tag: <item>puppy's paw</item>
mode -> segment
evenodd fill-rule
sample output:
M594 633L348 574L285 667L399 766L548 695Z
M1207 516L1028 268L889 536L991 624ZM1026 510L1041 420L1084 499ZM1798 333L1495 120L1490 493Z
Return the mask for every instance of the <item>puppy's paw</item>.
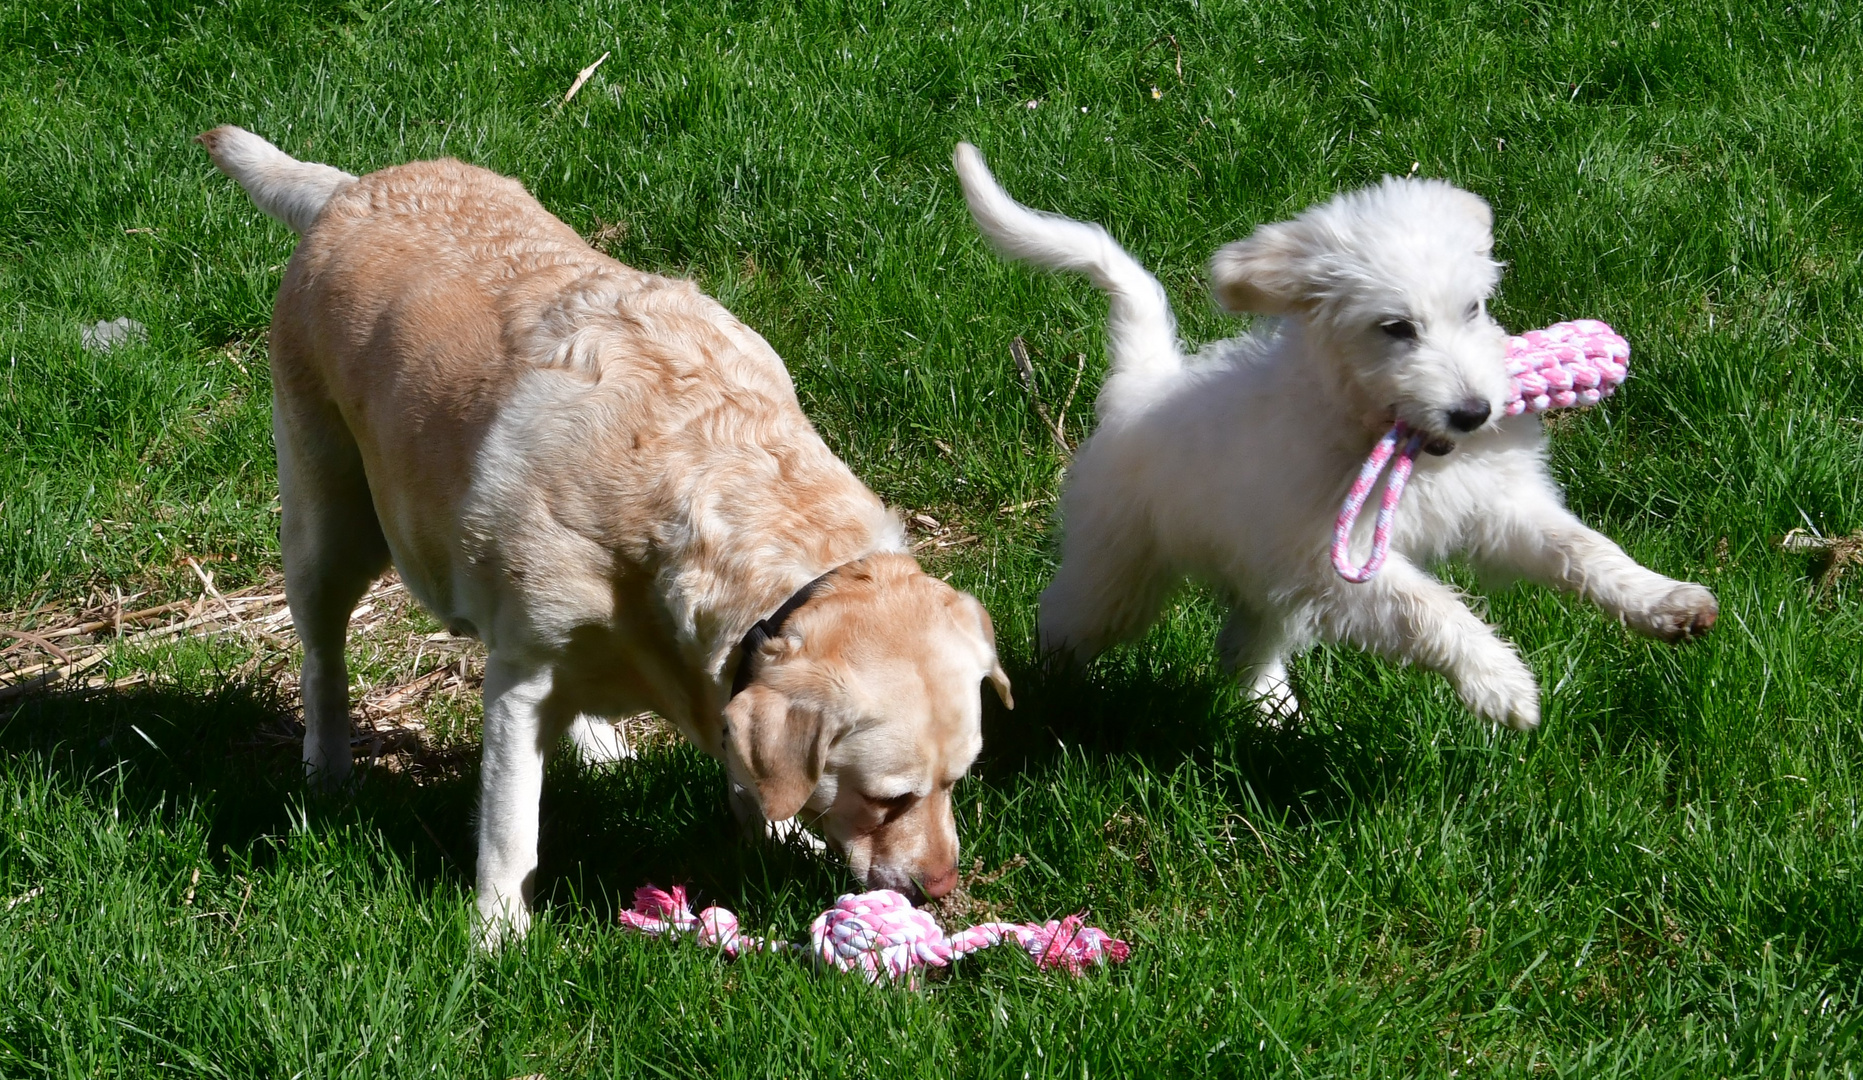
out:
M1718 619L1718 604L1712 593L1704 587L1693 583L1681 583L1671 589L1645 611L1628 620L1630 626L1641 634L1672 643L1688 640L1706 633Z
M1464 702L1470 710L1490 721L1518 731L1528 731L1538 727L1540 720L1539 688L1531 672L1516 658L1509 655L1509 663L1462 681L1458 688Z
M1247 690L1248 695L1253 699L1267 725L1276 729L1290 729L1298 726L1304 719L1298 698L1290 684L1282 677L1274 675L1265 675L1254 680Z

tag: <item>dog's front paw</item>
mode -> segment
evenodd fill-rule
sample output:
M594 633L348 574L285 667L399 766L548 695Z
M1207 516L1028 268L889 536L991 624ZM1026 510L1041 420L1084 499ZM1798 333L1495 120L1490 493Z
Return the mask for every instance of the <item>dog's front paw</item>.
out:
M795 817L779 821L768 821L764 825L766 839L775 844L784 845L794 842L810 852L819 854L827 851L827 844L817 837Z
M632 759L636 756L623 730L607 720L584 715L577 718L570 728L569 735L581 761L590 766L613 764Z
M495 953L506 943L521 940L527 933L530 922L530 913L527 905L518 897L501 897L488 892L481 892L477 901L477 945L485 953Z
M1669 642L1680 642L1702 635L1714 625L1718 617L1718 602L1706 587L1691 583L1683 583L1670 590L1647 610L1629 621L1632 628L1645 635Z
M1500 724L1517 731L1536 729L1540 721L1539 689L1536 680L1524 664L1510 654L1508 664L1461 681L1458 689L1465 704L1472 711L1493 723Z

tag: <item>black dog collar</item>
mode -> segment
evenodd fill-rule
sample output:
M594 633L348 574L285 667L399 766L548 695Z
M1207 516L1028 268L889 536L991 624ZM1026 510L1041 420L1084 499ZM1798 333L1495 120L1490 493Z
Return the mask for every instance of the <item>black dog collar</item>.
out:
M764 642L777 635L788 618L811 598L823 582L839 570L839 565L801 586L770 615L752 625L738 644L739 658L730 696L735 697L745 689L754 673L756 654Z

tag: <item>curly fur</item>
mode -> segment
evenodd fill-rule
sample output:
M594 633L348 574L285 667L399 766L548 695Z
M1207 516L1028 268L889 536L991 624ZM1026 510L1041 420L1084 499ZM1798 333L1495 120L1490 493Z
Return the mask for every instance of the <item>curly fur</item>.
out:
M1164 291L1100 227L1028 210L1001 191L975 148L960 143L955 164L974 220L1000 252L1044 266L1085 273L1111 297L1110 372L1098 400L1099 426L1072 463L1062 504L1062 565L1040 601L1043 649L1081 659L1142 634L1186 576L1213 583L1232 605L1219 648L1246 683L1277 716L1297 711L1284 661L1315 641L1344 642L1446 674L1471 711L1521 730L1540 722L1539 688L1523 659L1426 567L1458 553L1485 570L1578 592L1639 632L1673 641L1708 629L1718 612L1709 590L1649 571L1567 511L1549 474L1538 416L1501 417L1508 390L1503 332L1485 310L1499 279L1486 202L1443 181L1394 179L1343 195L1218 250L1211 265L1214 294L1230 310L1273 316L1260 329L1184 356ZM1399 419L1427 435L1433 454L1418 462L1383 572L1367 584L1346 583L1329 566L1331 532L1342 498L1372 444ZM1353 538L1360 559L1371 542L1368 515Z

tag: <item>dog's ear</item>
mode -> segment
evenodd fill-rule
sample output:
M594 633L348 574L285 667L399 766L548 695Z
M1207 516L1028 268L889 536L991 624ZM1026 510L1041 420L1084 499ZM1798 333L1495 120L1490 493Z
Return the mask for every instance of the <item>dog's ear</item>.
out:
M992 666L987 677L1005 708L1013 710L1015 706L1010 681L1004 669L998 660L993 659Z
M1298 220L1260 226L1248 238L1223 246L1211 260L1212 288L1219 302L1230 311L1272 315L1289 315L1308 308L1312 305L1312 278L1309 268L1309 254L1313 247L1309 223Z
M785 694L754 682L730 701L723 713L726 724L725 743L728 767L754 786L762 813L769 822L793 818L805 805L822 777L831 737L820 710L795 704Z
M991 667L986 677L1006 708L1013 710L1015 706L1012 694L1010 681L998 658L993 623L987 611L973 596L971 600L980 619L985 640L991 655Z

